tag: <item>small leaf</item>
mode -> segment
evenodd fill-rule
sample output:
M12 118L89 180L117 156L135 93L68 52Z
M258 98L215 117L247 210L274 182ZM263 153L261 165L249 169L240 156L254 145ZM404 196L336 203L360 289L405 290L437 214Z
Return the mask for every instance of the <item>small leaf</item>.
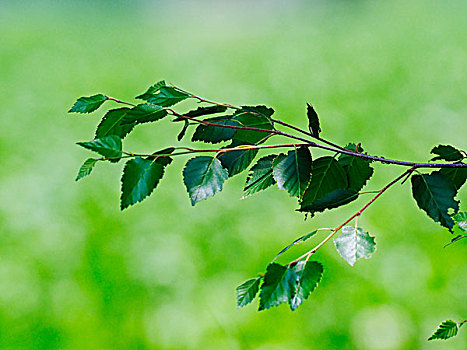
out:
M431 161L441 160L452 161L459 161L463 159L464 158L461 152L457 149L449 145L438 145L432 149L430 153L432 154L436 154L437 156L432 158Z
M80 168L77 176L75 180L75 181L79 181L82 178L86 176L90 175L91 172L96 163L97 163L98 159L90 158L88 158L83 164Z
M227 107L219 105L213 105L215 106L199 107L195 110L192 110L186 113L184 113L184 115L191 118L195 118L201 116L212 114L221 113L225 112L227 109ZM183 118L178 117L173 121L183 120Z
M261 277L259 277L248 280L236 288L237 308L241 308L251 303L257 294L259 290L259 286L261 281Z
M300 198L303 194L309 182L311 172L312 160L310 152L307 147L302 147L289 151L287 155L281 154L273 161L273 176L277 183L279 188L287 191L291 196L295 196Z
M446 320L440 324L438 328L434 333L433 335L428 338L429 341L432 340L438 339L445 340L452 337L456 336L458 332L458 328L457 323L451 320Z
M184 125L181 131L180 132L177 136L177 140L180 141L182 140L185 135L188 128L189 124L188 120L185 120Z
M257 153L258 153L258 149L245 149L247 150L230 151L222 153L219 157L219 159L224 167L228 170L229 178L247 169L254 159Z
M226 169L223 168L221 162L216 158L205 156L201 156L190 159L187 163L183 172L184 182L190 196L191 202L193 206L198 202L216 194L222 190L223 184L228 177L228 173Z
M372 161L355 156L345 154L341 154L339 158L339 162L343 167L347 175L349 184L349 188L353 189L358 192L364 187L373 174L374 170L370 165L371 162ZM344 148L354 151L357 151L357 146L351 143ZM364 150L358 145L359 150L358 152L360 153Z
M68 112L71 113L71 112L80 113L90 113L98 109L108 98L108 97L102 94L97 94L92 96L86 97L80 97L74 104Z
M113 109L108 111L100 123L97 128L95 137L100 138L111 135L116 135L123 139L130 131L134 128L135 124L122 124L124 119L130 110L129 108L123 107L125 108Z
M309 130L314 137L319 137L319 134L321 131L318 115L317 114L313 107L308 102L307 104L307 110L308 124Z
M323 266L321 263L314 261L300 261L292 268L298 277L293 296L289 301L290 307L293 312L303 301L307 299L311 292L316 288L318 284L321 280L323 272Z
M299 211L305 211L310 212L313 214L316 212L321 212L327 209L331 209L336 208L349 203L357 199L358 197L358 192L353 189L337 189L327 194L323 197L313 202L305 207L299 209Z
M111 158L110 161L113 162L118 162L118 161L122 154L122 143L121 138L115 135L111 135L109 136L103 137L99 139L95 139L89 142L78 142L77 144L83 147L91 150L101 155L106 158Z
M279 252L273 260L273 262L282 254L294 245L296 245L303 242L307 240L313 236L318 232L316 229L315 231L308 233L297 239Z
M452 229L454 225L454 222L448 213L450 208L454 210L455 214L459 209L459 204L454 198L456 191L452 184L447 181L444 176L437 172L432 172L431 174L413 175L411 179L413 196L417 203L420 209L424 210L435 222L439 222L443 226Z
M273 160L278 156L274 155L269 155L258 160L258 161L251 169L246 181L246 184L244 189L244 193L242 198L246 198L269 187L275 183L273 176L273 171L272 166Z
M157 83L150 87L148 89L146 92L136 97L136 99L141 99L146 100L154 95L161 87L165 87L166 85L165 81L163 80L159 81Z
M340 255L352 266L355 264L356 260L363 258L368 259L372 253L376 250L376 245L375 238L371 236L360 227L356 229L351 226L343 226L341 235L334 239L335 246Z
M266 274L265 274L261 288L259 307L259 311L261 311L288 301L292 298L294 292L297 279L297 275L293 269L289 269L285 266L280 265L276 263L271 263L267 268Z
M164 174L164 168L173 160L169 157L160 157L156 159L144 159L140 157L136 157L126 163L123 172L121 194L121 210L143 200L152 193L157 186Z
M191 141L200 141L212 143L216 143L229 140L233 137L237 130L238 129L224 127L201 124L199 124L196 129L192 137ZM218 117L205 119L206 122L222 125L235 126L240 126L240 124L230 116L226 117Z
M306 189L302 199L300 211L308 211L314 214L314 202L321 199L325 198L327 195L336 190L346 189L348 186L347 176L342 166L332 157L326 156L317 159L312 162L312 174L310 183Z
M167 111L159 105L153 104L140 104L129 110L122 120L122 124L138 124L157 121L163 118L167 115Z
M467 212L460 212L453 216L452 217L457 226L462 230L466 232L467 232Z
M163 86L158 89L158 92L152 95L142 95L147 102L158 105L164 107L168 107L178 103L192 96L185 92L179 90L174 87L170 86Z
M438 172L444 176L446 180L452 184L456 190L457 191L458 190L463 186L467 179L467 168L443 168L438 171Z

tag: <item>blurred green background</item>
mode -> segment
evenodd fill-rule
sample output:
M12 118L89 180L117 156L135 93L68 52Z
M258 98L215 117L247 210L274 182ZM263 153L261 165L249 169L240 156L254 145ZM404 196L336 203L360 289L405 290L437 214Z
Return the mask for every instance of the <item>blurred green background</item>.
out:
M322 284L295 313L284 305L259 314L254 304L237 311L233 291L238 284L262 271L280 249L301 235L319 227L336 226L362 205L364 199L347 207L324 213L304 222L295 201L283 191L271 189L254 197L240 201L246 173L229 180L222 193L191 208L180 174L186 159L176 159L152 197L122 213L118 210L121 165L98 164L92 175L75 184L76 171L90 153L76 146L74 142L90 140L103 111L88 115L70 115L66 113L76 98L100 92L129 100L161 78L202 96L235 104L267 104L284 120L306 128L305 102L313 102L321 118L323 136L338 143L361 142L369 153L403 160L426 161L431 147L444 142L466 149L467 1L235 1L197 2L51 1L23 2L2 0L0 8L0 348L11 349L466 349L466 331L446 343L425 341L441 320L467 318L465 241L443 249L451 236L416 207L407 182L384 195L358 222L377 238L378 250L370 260L360 261L351 269L329 243L315 257L326 266ZM175 144L179 125L165 121L139 128L124 142L127 150L149 152ZM375 164L376 172L367 189L377 189L401 172L401 168ZM281 262L287 262L314 244L314 240L292 250ZM466 189L459 194L466 208Z

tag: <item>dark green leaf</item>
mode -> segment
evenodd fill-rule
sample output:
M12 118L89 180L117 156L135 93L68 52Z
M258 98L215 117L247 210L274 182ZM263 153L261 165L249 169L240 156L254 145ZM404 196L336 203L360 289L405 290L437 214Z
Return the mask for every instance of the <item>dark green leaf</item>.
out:
M258 153L258 149L248 149L246 150L231 151L225 152L219 156L219 160L220 160L222 164L228 171L229 176L231 177L247 169L254 159L257 153Z
M224 127L207 125L203 124L199 124L196 129L192 137L192 141L200 141L212 143L216 143L229 140L233 137L237 130L238 129ZM237 121L232 119L232 117L216 117L204 120L208 122L221 125L236 126L241 126Z
M327 194L322 198L316 200L310 204L305 207L299 209L299 211L307 211L313 214L316 212L321 212L327 209L331 209L336 208L349 203L357 199L358 197L358 192L352 189L337 189Z
M442 174L445 178L449 182L453 185L457 192L457 190L458 190L463 186L467 179L467 168L443 168L438 171L438 172Z
M272 173L272 164L274 159L277 155L269 155L258 160L258 162L252 167L250 172L247 178L246 183L244 190L244 194L242 198L245 198L254 194L267 188L275 183Z
M316 159L312 163L312 173L311 180L305 191L301 204L300 211L307 211L314 212L313 206L315 202L326 197L327 195L336 190L345 189L348 187L348 182L346 174L341 165L332 157L327 156Z
M140 104L129 110L127 114L123 117L122 124L138 124L156 121L163 118L167 115L167 111L159 105L151 104Z
M164 80L161 80L152 86L148 88L148 90L144 93L136 97L137 99L141 99L146 100L156 94L159 89L166 86L166 84Z
M119 162L118 161L122 154L122 142L120 137L115 135L106 136L98 139L95 139L89 142L78 142L77 144L83 147L93 151L101 155L106 158L113 158L109 161L115 162Z
M258 106L256 107L242 107L242 109L235 112L233 119L239 123L239 126L267 130L273 130L274 128L273 124L268 115L274 111L263 106ZM233 144L235 146L243 144L256 144L270 134L268 132L245 130L238 129L235 134Z
M303 301L307 299L311 292L316 288L318 284L321 280L323 272L323 267L321 263L314 261L300 261L292 268L298 277L293 295L289 302L291 310L294 311Z
M287 191L291 196L295 196L300 198L303 194L309 182L311 172L312 160L310 152L307 147L302 147L289 151L287 155L281 154L273 161L273 176L277 183L279 188Z
M309 130L313 136L318 137L321 130L318 116L316 112L312 106L308 102L307 104L307 113Z
M113 109L108 111L98 126L96 132L96 138L100 138L111 135L116 135L123 139L130 131L134 128L135 124L122 124L122 122L130 110L129 108L123 107L125 108Z
M368 259L372 253L376 250L376 245L375 238L369 235L369 233L363 231L359 226L356 230L353 226L343 226L341 235L334 239L335 246L340 255L352 266L353 266L357 259L363 258Z
M420 209L424 210L435 222L439 222L443 226L452 229L454 222L448 213L449 209L453 209L456 214L460 206L454 198L456 191L453 185L446 180L445 177L438 172L434 172L430 174L413 175L411 179L413 196L417 203Z
M371 162L372 161L355 156L344 154L340 155L339 162L342 166L347 174L349 184L349 188L353 189L358 192L364 187L373 174L374 170L370 165ZM353 144L348 144L345 148L355 152L357 150L357 146ZM359 145L359 152L360 154L363 150Z
M456 336L458 332L458 328L457 323L451 320L446 320L440 324L438 328L432 336L428 338L428 340L432 340L437 339L445 340L452 337Z
M195 118L201 116L212 114L221 113L225 112L227 109L227 107L218 105L214 105L214 106L203 107L199 107L195 110L190 111L184 114L184 115L188 117Z
M237 308L241 308L252 302L259 290L259 286L261 281L261 277L257 277L249 280L245 282L236 288Z
M75 181L79 181L82 178L86 176L90 175L91 172L98 159L90 158L86 160L80 168L77 176L75 180Z
M265 274L261 288L259 307L259 311L287 302L292 298L294 292L297 279L297 275L293 269L289 269L285 266L280 265L276 263L271 263L267 268L266 274Z
M108 97L102 94L97 94L92 96L86 97L80 97L74 104L68 112L71 113L71 112L80 113L90 113L98 109L108 98Z
M282 254L294 245L296 245L303 242L307 240L313 236L318 232L316 229L315 231L308 233L297 239L279 252L273 260L273 262Z
M185 120L184 125L181 131L180 132L177 136L177 140L180 141L182 140L185 135L188 128L189 124L188 120Z
M449 145L438 145L432 149L430 153L432 154L436 154L437 156L432 158L431 161L441 160L452 161L459 161L463 159L463 156L461 152L457 149Z
M228 173L226 169L223 168L221 162L216 158L205 156L202 156L193 158L188 161L184 170L183 171L184 183L189 193L192 205L194 205L198 202L216 194L222 190L223 184L228 177Z
M187 93L183 92L171 86L163 86L165 87L160 87L157 93L149 96L144 94L145 98L143 99L150 103L158 105L164 107L168 107L178 103L191 96Z
M158 184L164 173L164 168L173 160L169 157L162 157L155 159L145 159L138 157L128 161L125 165L123 172L122 180L121 210L123 210L131 205L141 201L151 194Z

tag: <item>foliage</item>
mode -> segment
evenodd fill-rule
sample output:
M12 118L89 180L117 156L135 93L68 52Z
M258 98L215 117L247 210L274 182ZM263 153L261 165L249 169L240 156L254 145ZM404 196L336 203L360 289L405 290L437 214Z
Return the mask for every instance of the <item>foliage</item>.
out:
M369 193L375 194L362 208L336 228L320 228L299 238L282 250L267 267L264 274L246 281L237 288L237 306L240 308L250 303L259 294L259 310L265 310L287 302L292 311L307 299L321 281L324 269L320 262L309 260L316 251L336 234L342 232L334 241L337 251L352 267L359 258L369 259L376 249L376 239L357 225L358 219L369 206L394 184L411 178L412 194L417 205L435 222L451 231L458 230L462 232L450 241L451 244L465 237L467 215L459 212L459 202L455 197L467 178L466 152L450 146L441 145L432 149L433 161L443 160L448 163L417 163L394 160L365 154L360 144L350 143L342 147L320 137L321 129L318 115L311 105L307 103L308 132L273 117L274 110L264 106L236 106L214 102L185 91L161 80L136 97L147 102L137 105L100 94L79 98L69 112L86 113L97 110L107 99L128 106L109 110L98 125L95 139L77 144L101 155L99 159L89 158L79 170L77 180L89 174L97 161L117 162L124 158L129 158L123 169L120 208L124 210L149 196L158 185L173 157L202 153L213 153L213 155L196 156L188 160L183 171L183 180L193 205L222 191L225 181L249 168L260 150L289 148L288 153L273 153L260 158L251 168L246 181L243 198L253 195L275 184L298 199L299 211L311 216L319 212L348 204ZM216 148L193 148L176 146L151 154L138 154L122 150L122 139L138 125L163 119L171 116L173 122L184 122L177 139L181 141L191 126L197 125L190 141L215 144L225 142L229 144ZM372 162L404 166L408 169L380 190L362 191L374 173ZM316 237L326 231L330 232L313 249L286 264L278 264L275 260L291 247ZM189 98L208 105L184 112L178 112L172 107ZM451 323L444 325L431 339L445 339L456 334ZM319 148L329 151L333 154L313 159L309 148ZM291 139L296 143L268 144L269 140L279 136ZM302 134L300 136L279 130L280 125ZM425 168L436 169L429 173L420 172ZM355 226L347 225L355 218Z
M447 320L443 322L442 322L432 336L429 337L428 340L433 340L438 339L445 340L452 337L457 335L459 329L467 320L462 321L458 323L455 322L451 320Z

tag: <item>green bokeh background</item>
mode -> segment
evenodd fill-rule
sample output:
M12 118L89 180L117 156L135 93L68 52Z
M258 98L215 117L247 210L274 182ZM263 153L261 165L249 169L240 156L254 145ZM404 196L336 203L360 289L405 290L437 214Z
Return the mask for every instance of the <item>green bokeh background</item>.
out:
M425 341L441 320L467 318L465 242L442 249L451 236L416 207L408 183L390 190L358 222L377 238L378 250L370 260L360 261L351 269L328 243L315 257L325 265L324 281L308 300L293 314L285 305L260 313L253 304L239 311L235 307L234 288L263 269L279 250L295 238L318 227L336 226L361 206L364 200L305 221L296 211L296 202L282 191L270 189L260 195L239 201L246 173L228 180L222 193L191 208L180 174L186 159L176 159L152 197L122 213L118 207L121 165L98 164L91 177L73 182L80 163L91 154L74 143L91 139L102 111L89 115L66 115L75 98L100 92L129 100L161 78L206 97L235 104L267 104L285 121L306 127L305 101L313 102L321 117L323 136L341 144L360 141L369 153L397 159L427 161L432 146L443 143L466 149L467 1L414 1L318 1L116 2L112 1L48 2L0 2L0 348L7 349L467 349L466 330L447 343ZM124 142L127 150L148 152L178 143L174 137L180 127L166 120L139 128ZM401 168L375 164L376 172L367 189L377 189L400 173ZM291 251L281 262L287 262L314 244L313 240ZM466 189L458 197L467 203Z

